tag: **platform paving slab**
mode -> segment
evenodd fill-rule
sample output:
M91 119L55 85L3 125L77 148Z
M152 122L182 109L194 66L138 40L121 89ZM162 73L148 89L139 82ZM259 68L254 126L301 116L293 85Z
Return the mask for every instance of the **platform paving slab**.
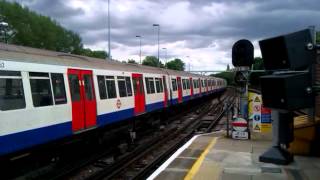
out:
M263 139L256 138L252 140L235 140L226 138L221 132L200 136L186 149L163 171L155 178L160 180L165 179L186 179L187 176L189 179L202 180L265 180L269 179L274 180L320 180L320 158L299 156L295 156L295 161L289 165L283 166L259 162L259 156L271 146L271 140L268 138ZM209 150L208 145L212 142L214 138L217 138L214 145ZM202 159L199 167L194 170L195 164L199 164L199 159ZM204 158L200 158L203 152L207 151L207 152Z

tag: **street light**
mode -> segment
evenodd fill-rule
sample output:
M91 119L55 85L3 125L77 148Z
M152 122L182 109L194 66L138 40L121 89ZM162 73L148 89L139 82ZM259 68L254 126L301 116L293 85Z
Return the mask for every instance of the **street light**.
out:
M161 49L165 50L165 68L167 64L167 48L163 48Z
M158 27L158 67L160 67L160 62L159 55L160 57L159 50L160 52L159 41L160 29L160 25L158 24L153 24L154 27Z
M140 58L140 64L142 64L141 59L141 37L142 36L138 35L135 37L139 38L140 52L140 56L139 54Z
M188 70L190 73L190 62L191 64L190 60L190 56L186 56L187 59L188 57Z
M110 45L111 47L110 36L110 0L108 0L108 57L110 61L111 59L111 48Z

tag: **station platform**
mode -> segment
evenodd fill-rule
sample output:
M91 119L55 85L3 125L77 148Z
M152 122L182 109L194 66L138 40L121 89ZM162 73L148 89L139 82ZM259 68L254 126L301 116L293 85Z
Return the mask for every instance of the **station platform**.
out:
M223 180L267 180L271 179L276 180L281 180L285 179L292 180L302 180L306 179L311 180L320 180L320 158L300 156L294 156L294 162L287 166L283 166L259 162L259 156L267 149L271 146L271 137L263 137L259 135L255 137L253 133L251 140L236 140L225 137L226 131L221 131L208 134L195 136L176 152L147 179L165 180L172 179L176 179Z

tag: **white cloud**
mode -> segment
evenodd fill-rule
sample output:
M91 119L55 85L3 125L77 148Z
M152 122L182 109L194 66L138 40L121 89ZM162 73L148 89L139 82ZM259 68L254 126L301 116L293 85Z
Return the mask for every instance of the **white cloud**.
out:
M161 48L166 47L169 59L178 58L190 64L192 70L222 70L226 69L227 64L231 64L231 50L233 43L240 39L246 38L253 41L255 48L255 56L260 56L258 40L272 36L290 32L312 25L317 25L320 17L320 4L315 0L304 1L296 0L283 0L258 1L250 0L246 1L238 0L223 1L219 0L163 0L159 1L149 0L111 0L111 25L112 55L114 59L124 60L131 59L139 60L139 42L135 35L142 35L142 53L143 57L151 55L157 56L157 49L156 32L152 24L158 22L161 26L160 38ZM23 4L40 13L51 16L67 28L79 33L83 40L85 47L107 50L107 0L72 0L66 1L58 0L54 1L50 0L18 0ZM160 58L164 60L164 53L162 49Z

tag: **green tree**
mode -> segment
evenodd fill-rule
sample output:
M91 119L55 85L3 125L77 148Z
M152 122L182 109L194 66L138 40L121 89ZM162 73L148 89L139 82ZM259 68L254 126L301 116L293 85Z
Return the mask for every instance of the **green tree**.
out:
M14 35L9 39L9 43L25 46L56 51L76 54L94 57L99 58L103 58L107 57L107 53L104 51L92 51L89 49L84 49L81 38L78 34L64 28L58 23L50 18L36 13L30 10L26 7L23 7L17 3L13 3L0 0L0 13L1 21L7 22L14 33Z
M158 67L158 58L154 56L146 56L142 63L144 65L149 66Z
M319 43L320 43L320 32L317 32L316 37L316 42Z
M177 58L173 60L168 62L166 65L167 68L169 69L181 71L184 71L185 67L185 63L180 59L177 59Z
M228 85L235 85L234 80L234 72L228 72L224 71L226 72L222 72L215 74L211 74L210 76L221 78L225 79L226 80Z
M134 59L128 59L128 63L134 64L138 64L137 63Z
M254 60L253 66L253 70L263 70L264 68L264 63L262 58L260 57L255 57Z

